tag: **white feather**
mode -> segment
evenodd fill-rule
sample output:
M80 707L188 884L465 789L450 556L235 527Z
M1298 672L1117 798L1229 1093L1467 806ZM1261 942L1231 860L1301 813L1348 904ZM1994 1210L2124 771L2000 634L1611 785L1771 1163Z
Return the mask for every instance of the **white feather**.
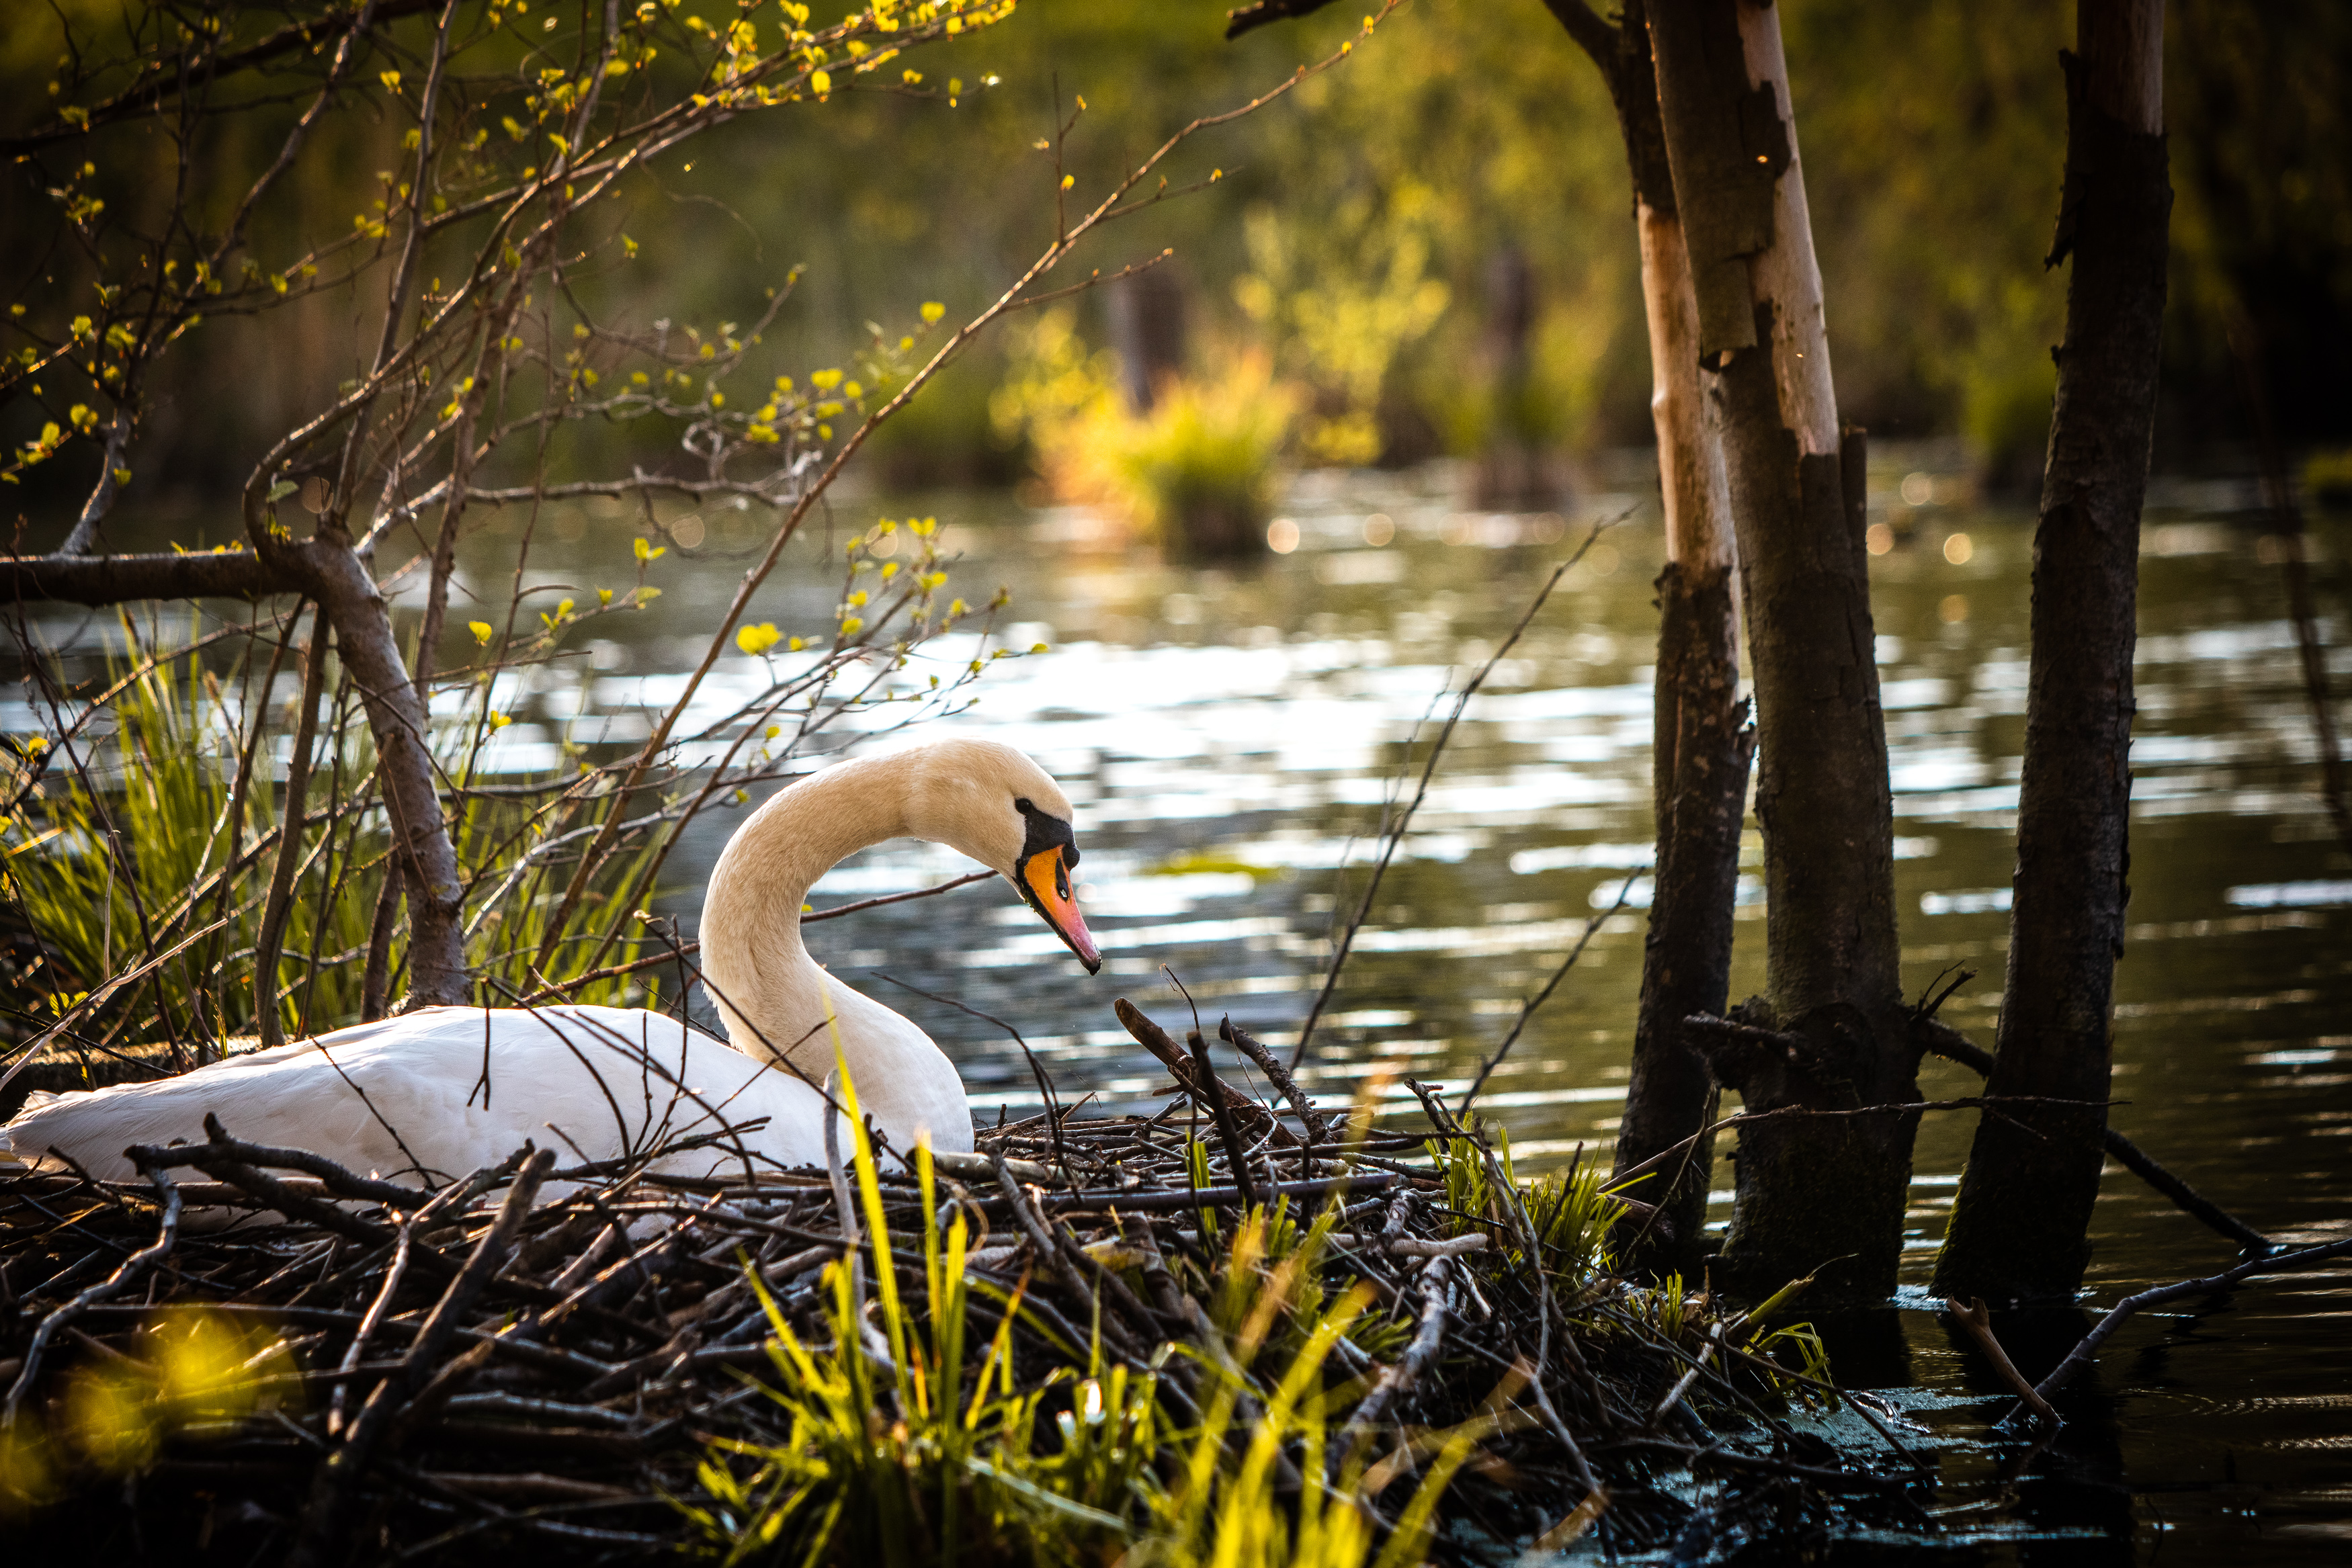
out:
M1067 799L1026 756L994 743L954 740L826 768L780 792L741 826L711 874L701 932L703 967L730 1035L725 1041L656 1012L587 1005L509 1010L434 1006L221 1062L163 1082L68 1093L26 1107L0 1131L0 1147L37 1164L57 1149L100 1177L131 1177L130 1145L203 1141L207 1113L243 1142L304 1148L388 1179L442 1181L497 1164L529 1141L589 1162L622 1157L686 1137L740 1130L719 1145L664 1159L657 1168L679 1176L824 1164L825 1082L841 1050L864 1109L901 1155L925 1136L942 1152L973 1147L969 1104L952 1063L913 1022L835 981L808 956L798 931L803 895L823 872L855 850L902 834L942 841L1013 877L1026 831L1016 799L1069 821Z

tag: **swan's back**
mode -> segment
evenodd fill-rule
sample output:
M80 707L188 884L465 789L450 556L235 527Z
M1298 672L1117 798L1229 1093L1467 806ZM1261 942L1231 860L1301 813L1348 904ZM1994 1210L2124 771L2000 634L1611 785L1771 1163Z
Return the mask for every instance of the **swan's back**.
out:
M823 1097L783 1067L755 1061L711 1036L650 1010L568 1005L530 1010L434 1007L223 1061L167 1081L68 1093L29 1107L0 1130L0 1145L26 1162L39 1162L55 1147L100 1178L129 1179L136 1175L122 1151L131 1145L205 1141L205 1116L216 1115L228 1134L249 1143L302 1147L387 1179L445 1181L498 1163L528 1140L557 1150L560 1161L610 1159L766 1117L766 1124L719 1145L664 1158L656 1168L685 1176L823 1163Z

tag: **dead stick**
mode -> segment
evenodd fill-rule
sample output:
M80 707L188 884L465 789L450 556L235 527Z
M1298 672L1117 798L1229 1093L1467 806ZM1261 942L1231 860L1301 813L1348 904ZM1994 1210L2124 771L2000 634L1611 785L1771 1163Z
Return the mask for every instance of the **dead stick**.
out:
M519 1171L493 1225L486 1231L466 1265L452 1280L401 1363L401 1370L373 1390L346 1439L319 1466L289 1561L289 1568L320 1568L337 1559L352 1494L404 1403L425 1386L464 1317L497 1270L505 1264L521 1223L554 1161L553 1150L538 1150Z
M1994 1333L1988 1312L1980 1298L1972 1298L1965 1306L1956 1298L1946 1298L1946 1308L1985 1353L1996 1371L2038 1414L2054 1422L2060 1419L2053 1406L2021 1375Z
M341 1196L404 1211L414 1211L435 1198L435 1189L414 1187L360 1176L331 1160L309 1151L249 1144L221 1133L211 1135L204 1145L143 1145L128 1151L131 1158L160 1166L184 1165L201 1166L208 1159L226 1159L247 1166L296 1170L313 1176Z
M2131 1314L2168 1301L2224 1290L2255 1275L2287 1271L2305 1265L2352 1253L2352 1239L2250 1260L2218 1274L2150 1289L2119 1301L2034 1390L2046 1400L2093 1362L2099 1347ZM2022 1401L2001 1417L2000 1426L2013 1421L2026 1408Z
M1452 1260L1439 1257L1425 1263L1419 1275L1424 1303L1418 1329L1403 1355L1384 1372L1371 1393L1364 1399L1348 1423L1349 1428L1368 1428L1379 1425L1398 1395L1410 1390L1441 1347L1446 1312L1446 1288Z
M1037 1252L1040 1263L1070 1288L1071 1291L1092 1309L1095 1318L1121 1356L1139 1364L1144 1353L1116 1318L1102 1311L1101 1302L1077 1267L1067 1258L1052 1231L1006 1167L1001 1155L993 1160L998 1185L1012 1206L1013 1218ZM1073 1343L1085 1343L1083 1335Z
M1251 1033L1222 1017L1218 1034L1255 1062L1302 1119L1307 1134L1307 1144L1311 1146L1328 1133L1325 1121L1286 1068Z
M2181 1210L2243 1247L2267 1253L2277 1249L2273 1240L2212 1203L2112 1126L2105 1126L2102 1134L2106 1152ZM1989 1077L1993 1064L1992 1056L1951 1026L1927 1017L1918 1017L1912 1025L1913 1039L1929 1051Z
M332 1392L324 1425L325 1435L331 1439L340 1437L352 1378L362 1361L365 1348L403 1281L409 1261L415 1225L413 1220L403 1227L383 1283L365 1312L338 1369L338 1381Z
M1213 1095L1222 1100L1229 1108L1271 1123L1275 1142L1286 1146L1297 1145L1298 1140L1258 1103L1231 1086L1218 1082L1212 1087L1204 1086L1184 1048L1167 1031L1125 998L1116 1000L1113 1010L1128 1031L1160 1061L1183 1092L1213 1113L1210 1101Z
M159 1166L148 1172L163 1197L163 1210L156 1240L126 1259L107 1280L91 1286L47 1314L35 1333L0 1414L0 1429L13 1427L21 1402L37 1377L41 1355L48 1342L77 1315L130 1285L171 1252L176 1239L182 1213L181 1197L167 1174Z
M1573 1434L1561 1418L1545 1386L1546 1369L1551 1351L1555 1306L1549 1271L1543 1267L1540 1236L1526 1206L1523 1190L1507 1180L1496 1183L1494 1189L1505 1196L1509 1221L1518 1229L1525 1258L1531 1263L1538 1292L1539 1321L1538 1352L1529 1374L1529 1388L1547 1427L1566 1453L1578 1481L1585 1490L1588 1505L1596 1497L1605 1508L1607 1495ZM1591 1385L1591 1395L1605 1415L1607 1408L1564 1323L1560 1334L1573 1370ZM1478 1146L1489 1167L1491 1183L1499 1174L1491 1150L1482 1141Z
M1234 1179L1246 1207L1255 1207L1257 1203L1245 1147L1239 1135L1230 1107L1226 1106L1205 1039L1196 1030L1188 1037L1202 1082L1211 1091L1207 1097L1221 1140L1224 1145Z

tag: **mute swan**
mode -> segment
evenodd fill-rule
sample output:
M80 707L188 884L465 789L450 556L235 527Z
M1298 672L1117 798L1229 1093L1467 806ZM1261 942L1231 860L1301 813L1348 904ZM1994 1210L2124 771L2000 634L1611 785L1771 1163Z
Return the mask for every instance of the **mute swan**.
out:
M700 931L702 971L729 1035L726 1042L650 1010L567 1005L528 1009L431 1007L210 1065L171 1080L46 1097L0 1128L0 1146L32 1163L58 1149L100 1177L131 1178L128 1145L203 1140L207 1112L243 1142L304 1148L390 1178L446 1180L499 1162L529 1139L593 1160L616 1157L671 1137L768 1119L737 1142L668 1157L656 1168L693 1176L753 1165L806 1166L824 1163L824 1082L835 1064L827 1003L861 1105L902 1155L924 1134L942 1152L973 1148L971 1111L956 1068L921 1029L832 977L806 954L798 924L804 894L819 876L854 851L902 835L946 844L1003 873L1092 973L1101 960L1072 896L1067 874L1078 859L1067 797L1028 757L1001 743L950 738L826 768L778 792L740 826L710 875Z

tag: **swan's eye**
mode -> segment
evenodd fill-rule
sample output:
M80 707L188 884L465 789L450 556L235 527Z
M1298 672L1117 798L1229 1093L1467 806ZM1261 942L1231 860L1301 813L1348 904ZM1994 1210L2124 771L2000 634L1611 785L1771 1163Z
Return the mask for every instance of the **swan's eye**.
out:
M1014 803L1016 810L1024 813L1027 813L1034 810L1034 804L1028 798L1016 798Z

